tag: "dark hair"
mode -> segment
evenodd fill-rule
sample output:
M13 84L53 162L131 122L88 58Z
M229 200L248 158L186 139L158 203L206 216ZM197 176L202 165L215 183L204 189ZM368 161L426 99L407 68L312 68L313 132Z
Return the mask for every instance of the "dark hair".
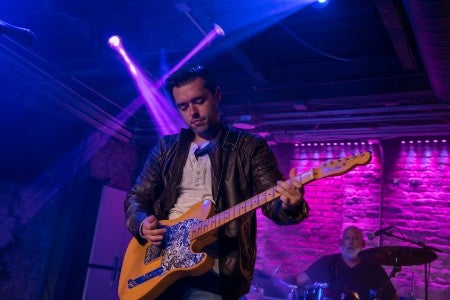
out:
M173 73L169 75L165 82L165 88L173 100L173 88L182 86L189 83L200 77L205 80L204 86L214 94L217 88L216 82L211 72L207 68L202 65L198 64L186 64Z

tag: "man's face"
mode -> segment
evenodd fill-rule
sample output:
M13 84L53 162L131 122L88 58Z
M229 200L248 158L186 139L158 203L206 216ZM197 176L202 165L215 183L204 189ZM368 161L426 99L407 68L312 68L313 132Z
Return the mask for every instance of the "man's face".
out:
M365 244L362 233L359 229L350 227L343 232L343 235L340 243L341 247L342 255L348 258L349 259L356 259L359 252L364 248Z
M181 115L186 124L199 136L204 136L211 127L219 122L220 116L218 105L221 96L219 88L213 95L204 85L204 78L198 77L193 81L182 86L173 88L173 97Z

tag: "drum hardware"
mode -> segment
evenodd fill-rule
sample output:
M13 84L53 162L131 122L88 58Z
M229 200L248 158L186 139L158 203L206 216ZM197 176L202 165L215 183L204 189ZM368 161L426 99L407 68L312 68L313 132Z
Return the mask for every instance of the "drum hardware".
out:
M287 297L287 300L296 300L300 299L297 297L299 297L298 286L296 285L289 285L290 291Z
M385 230L382 234L388 236L411 243L421 247L401 246L385 246L368 249L361 251L358 255L362 260L366 262L388 266L393 266L392 272L390 273L389 278L393 277L400 271L402 266L422 265L423 264L425 268L425 277L424 281L425 285L425 300L428 300L429 270L430 263L434 261L438 258L437 252L444 252L441 250L432 246L428 246L424 243L411 240L396 235Z
M295 280L293 278L283 279L275 275L276 271L269 273L267 273L259 269L255 269L254 275L252 283L251 294L247 295L249 299L254 299L256 298L261 299L265 298L276 299L285 299L288 297L293 297L291 299L295 300L299 299L298 296L298 285L292 284ZM259 294L261 298L255 297Z

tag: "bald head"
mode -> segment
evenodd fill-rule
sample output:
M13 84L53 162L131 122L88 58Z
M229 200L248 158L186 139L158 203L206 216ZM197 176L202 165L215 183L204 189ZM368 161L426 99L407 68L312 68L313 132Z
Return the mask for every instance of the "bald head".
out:
M344 238L346 234L351 234L355 236L357 236L362 239L363 239L363 235L362 230L357 227L352 225L345 228L342 234L342 238Z

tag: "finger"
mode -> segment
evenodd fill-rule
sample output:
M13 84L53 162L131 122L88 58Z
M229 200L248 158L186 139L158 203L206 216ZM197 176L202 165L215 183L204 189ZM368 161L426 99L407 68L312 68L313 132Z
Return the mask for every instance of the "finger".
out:
M286 200L293 199L297 198L299 195L298 191L295 189L290 189L286 190L287 189L280 190L282 189L278 190L278 191L281 196L282 200Z
M303 196L302 195L298 189L294 188L288 189L288 190L281 188L276 191L281 194L280 195L280 199L283 203L283 207L291 206L295 205L300 202Z
M159 222L157 218L153 215L150 216L146 218L148 219L146 219L148 223L153 227L151 228L157 228Z
M163 241L164 237L163 235L149 235L151 236L146 236L147 240L148 240L153 244L159 245Z
M292 186L292 182L291 184L288 180L287 182L283 181L277 181L277 185L276 188L279 188L281 190L289 190Z
M285 197L283 199L280 197L281 202L282 200L282 205L283 209L289 209L295 206L296 206L297 202L292 200L291 198Z
M299 181L292 179L291 181L293 186L297 189L300 189L304 186L303 185L301 181Z
M275 190L282 195L286 195L286 196L290 197L298 195L298 190L296 186L292 183L280 181L278 181Z
M166 231L167 230L163 228L155 229L145 229L144 227L143 232L143 234L146 235L158 236L159 235L164 235Z
M145 229L150 230L158 228L159 222L157 218L154 216L152 215L144 219L143 226L143 230Z
M153 244L158 245L163 241L165 232L166 232L166 229L152 229L154 230L145 231L144 234L145 238Z
M154 245L161 245L162 243L162 239L147 238L146 236L147 241L151 244Z
M296 168L292 168L290 171L289 176L290 179L292 179L296 177L297 172Z

